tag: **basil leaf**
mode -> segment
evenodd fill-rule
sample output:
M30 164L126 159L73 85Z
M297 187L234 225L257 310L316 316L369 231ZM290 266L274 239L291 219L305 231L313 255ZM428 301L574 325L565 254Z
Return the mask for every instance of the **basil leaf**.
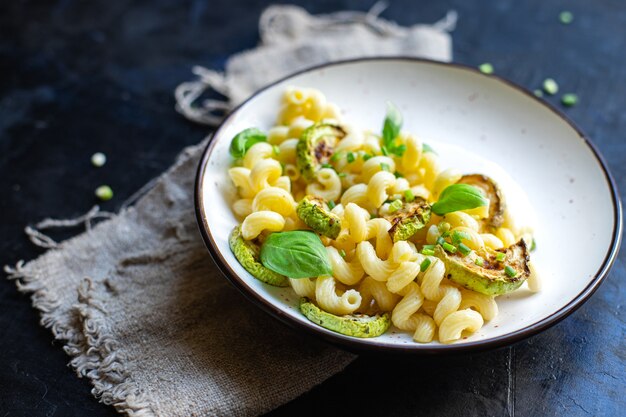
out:
M488 200L484 197L478 188L467 184L454 184L447 187L441 194L438 201L431 206L431 211L440 216L449 213L461 210L465 210L485 206L488 204Z
M332 274L332 269L327 252L318 235L310 231L289 231L273 233L268 237L261 248L260 257L261 262L266 268L293 279L315 277Z
M242 158L250 147L259 142L265 142L267 138L266 134L258 128L248 128L240 132L232 139L230 149L230 153L232 157L237 158Z
M400 132L403 122L403 118L401 114L399 109L391 102L387 102L387 109L386 116L384 122L382 134L383 138L383 144L386 146L393 145L392 141L393 142Z
M427 143L423 143L422 146L423 150L422 148L423 153L433 153L437 155L438 155L436 151L429 145Z

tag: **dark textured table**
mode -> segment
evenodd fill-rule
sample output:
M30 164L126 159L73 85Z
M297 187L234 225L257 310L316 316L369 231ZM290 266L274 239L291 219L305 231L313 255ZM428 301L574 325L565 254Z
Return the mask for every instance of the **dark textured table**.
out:
M209 130L189 123L173 111L172 88L189 77L193 63L220 69L229 55L257 44L257 19L266 2L233 0L151 1L12 1L0 4L0 237L0 264L10 264L39 255L22 233L24 225L47 216L66 217L83 213L94 204L93 189L102 182L110 184L117 195L102 207L112 211L140 186L169 166L182 147L199 142ZM543 333L509 348L470 355L447 357L361 357L340 374L296 400L272 412L271 416L315 415L410 416L514 416L619 416L626 411L624 282L626 257L622 251L610 275L592 298L569 318ZM626 110L626 4L621 0L504 1L464 0L394 1L382 15L403 24L437 21L451 8L458 10L460 20L453 34L455 61L475 65L489 60L499 74L533 90L548 76L556 78L563 90L577 92L581 102L567 111L603 152L621 189L626 190ZM30 307L29 298L17 292L13 283L2 280L0 284L0 416L114 416L114 410L97 402L90 394L89 382L77 378L67 366L68 358L48 330L39 325L38 313ZM298 1L314 14L344 9L368 9L371 1ZM88 158L95 151L105 152L110 160L103 169L92 169ZM558 15L563 8L573 11L575 19L571 25L559 24Z

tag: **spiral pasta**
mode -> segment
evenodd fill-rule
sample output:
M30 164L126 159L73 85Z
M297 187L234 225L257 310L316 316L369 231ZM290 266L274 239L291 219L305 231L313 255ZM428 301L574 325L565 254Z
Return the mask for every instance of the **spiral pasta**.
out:
M234 214L241 220L240 237L249 244L244 260L248 271L264 268L260 248L274 233L312 230L318 233L322 251L332 272L306 278L283 278L294 293L315 303L324 312L357 324L387 314L392 325L410 334L417 343L451 343L475 332L499 314L496 297L487 292L482 293L452 276L451 258L461 259L476 270L486 264L489 271L499 271L510 258L532 242L531 229L518 224L509 211L489 195L489 186L477 187L486 202L482 205L440 212L432 205L439 199L444 199L450 187L484 178L478 174L465 175L453 167L441 170L438 156L419 136L399 129L390 140L389 134L361 130L341 123L341 110L320 91L310 88L288 87L281 98L275 125L268 129L265 140L255 139L236 159L228 174L237 192L231 203ZM527 288L538 292L541 283L534 263L526 262ZM415 209L421 205L429 209L428 216L419 217ZM290 257L288 262L298 262L300 247ZM306 217L309 212L321 217Z

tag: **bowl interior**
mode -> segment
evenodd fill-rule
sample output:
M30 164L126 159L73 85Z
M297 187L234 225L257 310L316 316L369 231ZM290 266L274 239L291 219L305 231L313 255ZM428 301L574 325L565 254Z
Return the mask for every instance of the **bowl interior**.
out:
M502 184L510 206L517 210L522 221L534 226L537 249L532 255L543 282L543 291L534 294L523 288L511 294L498 297L499 315L470 337L446 346L435 343L427 346L445 349L466 345L477 345L490 340L501 340L559 314L590 287L604 270L618 243L619 204L601 163L577 130L558 114L529 95L505 82L462 67L414 60L389 59L347 62L311 70L281 81L258 93L232 113L215 134L199 176L199 214L214 254L238 286L282 318L337 341L352 344L421 349L426 347L413 342L409 334L392 329L379 338L367 339L349 338L313 325L297 309L298 297L289 289L279 289L262 284L241 267L228 248L228 235L237 222L230 208L234 195L234 189L227 174L231 161L228 151L231 138L242 129L250 127L270 128L274 124L282 92L289 85L317 88L342 109L347 123L377 131L381 129L386 101L392 101L401 108L405 120L404 129L418 135L439 153L442 167L456 167L467 173L478 172L493 176Z

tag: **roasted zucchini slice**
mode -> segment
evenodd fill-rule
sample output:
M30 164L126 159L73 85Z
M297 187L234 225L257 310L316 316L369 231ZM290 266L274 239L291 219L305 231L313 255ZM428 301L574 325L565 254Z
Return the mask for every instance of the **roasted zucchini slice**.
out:
M485 225L491 228L498 228L503 224L505 207L503 196L499 187L492 179L487 176L479 174L473 174L469 175L465 175L456 183L470 185L478 188L489 201L489 217L483 221Z
M289 285L287 277L279 274L263 266L259 261L260 247L253 242L244 240L241 234L241 228L238 226L232 230L229 240L229 245L231 250L241 265L251 274L260 281L274 286L285 287Z
M335 240L341 231L341 221L339 217L329 211L326 201L322 198L309 195L303 198L299 203L296 209L297 216L314 231L317 233Z
M321 309L307 298L300 299L300 311L311 321L325 328L347 336L363 338L370 338L382 335L390 327L390 318L388 313L378 314L371 316L358 314L339 316L326 312Z
M454 254L446 252L439 244L435 249L435 255L444 262L446 269L446 277L452 281L464 287L486 295L499 295L513 291L520 287L530 274L529 263L529 256L526 243L523 239L508 248L495 251L487 248L464 256L458 251ZM504 253L504 258L501 262L497 260L498 253ZM483 261L477 263L478 258Z
M392 224L389 234L393 242L395 242L408 239L425 226L429 222L431 214L430 206L423 198L417 198L411 202L404 202L401 208L394 212L383 217Z
M296 150L297 166L303 178L308 182L312 182L315 178L315 174L322 164L328 164L334 151L337 141L346 135L345 131L339 126L331 124L322 123L318 123L306 129L299 140Z

